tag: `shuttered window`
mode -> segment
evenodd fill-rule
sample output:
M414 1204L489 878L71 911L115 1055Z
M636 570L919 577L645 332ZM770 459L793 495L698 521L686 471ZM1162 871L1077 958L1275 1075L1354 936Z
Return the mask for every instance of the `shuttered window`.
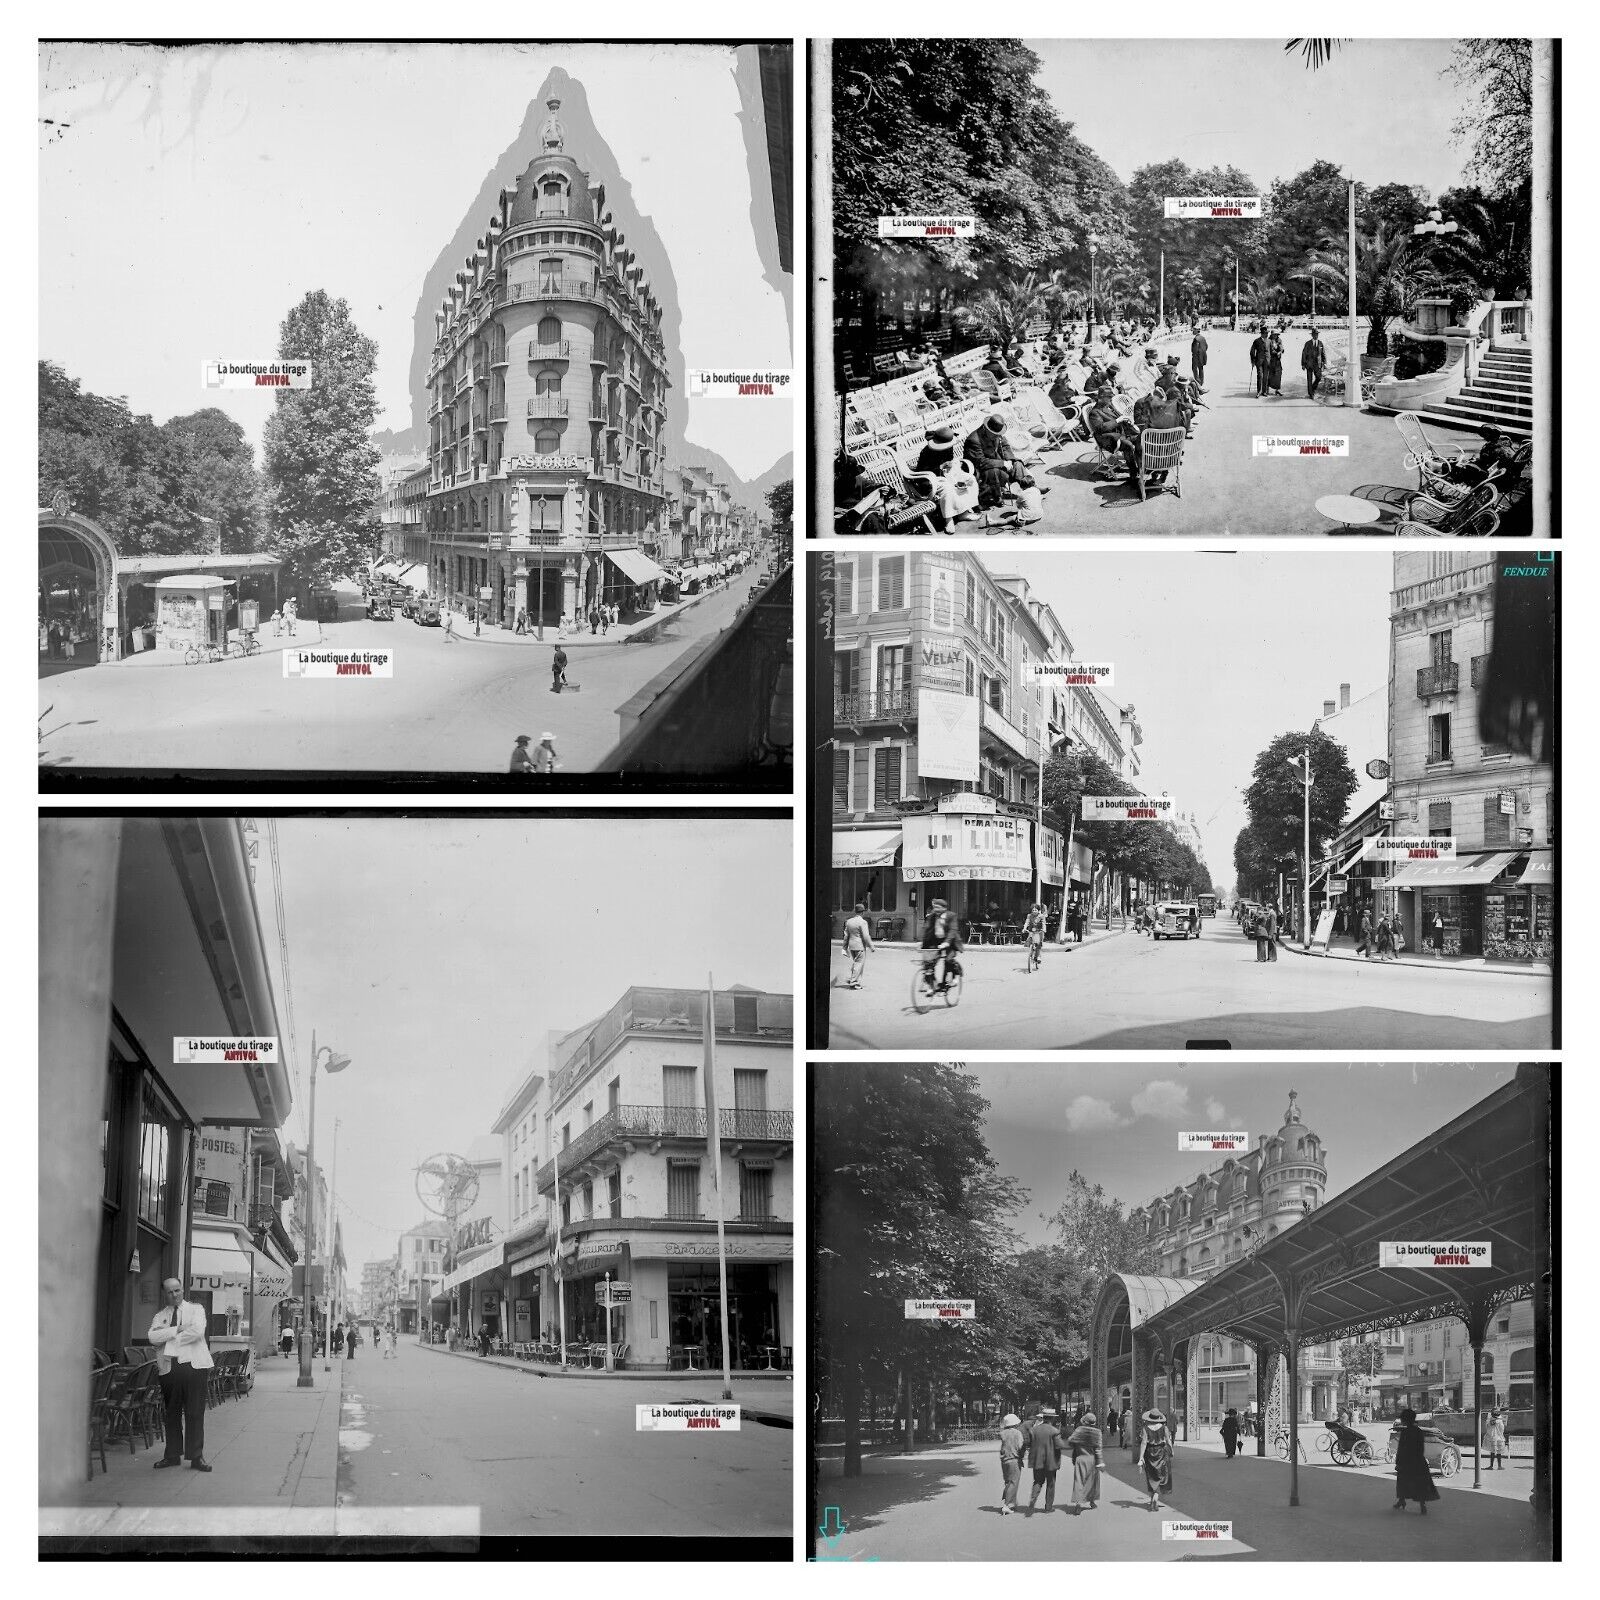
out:
M850 767L851 753L849 749L842 749L835 748L833 754L833 784L835 809L850 811Z
M838 699L846 699L855 695L858 687L859 659L857 653L853 650L835 651L835 694ZM845 708L848 712L853 708Z
M693 1107L696 1103L696 1069L692 1067L670 1067L663 1067L663 1103L669 1107Z
M1450 716L1447 712L1429 717L1429 762L1438 762L1452 760Z
M763 1070L746 1070L736 1069L734 1073L735 1110L765 1111L767 1103L766 1089L767 1085L767 1073Z
M900 748L877 749L874 765L874 809L883 810L900 799L901 753Z
M904 609L905 604L905 556L879 557L877 576L877 609L881 611Z
M758 1030L758 1008L756 996L735 994L733 998L733 1032L740 1034L755 1034Z
M1430 803L1428 808L1429 826L1429 833L1433 835L1446 836L1452 835L1452 803L1448 801Z
M699 1190L699 1162L686 1162L670 1161L668 1168L668 1217L676 1219L695 1219L700 1215Z
M855 567L853 563L837 563L836 568L836 609L842 614L850 614L854 612Z
M772 1203L773 1170L769 1167L740 1164L740 1219L744 1221L767 1220L773 1216Z
M1483 840L1486 845L1511 843L1512 817L1502 812L1499 793L1492 793L1484 796Z

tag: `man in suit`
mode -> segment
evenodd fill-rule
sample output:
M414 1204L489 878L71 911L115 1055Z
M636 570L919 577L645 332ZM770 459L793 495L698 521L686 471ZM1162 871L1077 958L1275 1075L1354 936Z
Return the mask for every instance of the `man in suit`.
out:
M1308 397L1314 398L1327 364L1326 348L1322 343L1314 326L1301 353L1300 363L1306 377Z
M203 1457L207 1380L206 1373L214 1364L206 1338L206 1315L202 1306L183 1300L181 1280L169 1277L162 1283L168 1307L158 1314L148 1333L149 1342L157 1348L158 1376L165 1406L165 1455L155 1464L157 1469L177 1466L186 1454L193 1469L205 1472L213 1470Z
M1269 351L1266 325L1262 324L1250 347L1249 356L1255 376L1256 393L1257 397L1264 397L1268 393L1269 359Z
M1203 333L1197 329L1191 341L1191 365L1197 390L1204 391L1204 380L1208 351L1208 344Z

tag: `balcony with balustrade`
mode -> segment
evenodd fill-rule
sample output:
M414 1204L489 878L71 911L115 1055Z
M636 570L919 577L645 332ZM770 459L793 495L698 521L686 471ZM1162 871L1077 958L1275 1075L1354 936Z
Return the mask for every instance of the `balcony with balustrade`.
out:
M1416 686L1417 698L1426 700L1434 697L1457 693L1459 686L1459 665L1454 662L1436 664L1417 670Z
M567 419L570 411L570 401L568 397L559 395L536 395L528 398L526 415L530 418L541 419Z
M836 727L859 731L876 724L889 724L905 728L917 717L917 691L910 685L898 684L891 687L874 691L834 694L834 719Z
M1411 610L1478 590L1492 587L1495 577L1495 565L1491 562L1485 562L1401 587L1393 592L1393 611Z
M569 362L571 345L569 340L563 339L547 343L530 342L528 356L530 362Z
M595 1162L610 1162L641 1148L651 1155L666 1149L704 1146L707 1142L707 1113L702 1106L620 1105L609 1110L562 1149L558 1159L541 1165L535 1176L536 1189L541 1193L554 1190L557 1165L564 1184L593 1173ZM793 1143L793 1111L778 1111L719 1108L717 1125L725 1157L747 1152L786 1154Z

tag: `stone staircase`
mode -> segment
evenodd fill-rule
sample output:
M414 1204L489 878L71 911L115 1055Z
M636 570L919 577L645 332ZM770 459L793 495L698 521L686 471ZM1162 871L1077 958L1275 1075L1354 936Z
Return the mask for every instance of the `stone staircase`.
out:
M1433 423L1474 430L1486 425L1494 425L1511 438L1531 438L1533 414L1532 353L1527 346L1505 345L1491 348L1483 358L1477 377L1458 394L1419 409L1418 414Z

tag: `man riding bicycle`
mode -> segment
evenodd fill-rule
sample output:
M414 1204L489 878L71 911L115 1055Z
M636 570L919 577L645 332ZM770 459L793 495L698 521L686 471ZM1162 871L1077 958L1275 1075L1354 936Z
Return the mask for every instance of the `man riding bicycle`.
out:
M957 954L962 947L957 920L949 913L945 900L933 899L925 922L922 940L922 963L936 987L942 986L950 972L960 970Z
M1030 953L1030 960L1037 962L1042 954L1042 945L1046 930L1046 921L1042 904L1034 903L1024 922L1022 931Z

